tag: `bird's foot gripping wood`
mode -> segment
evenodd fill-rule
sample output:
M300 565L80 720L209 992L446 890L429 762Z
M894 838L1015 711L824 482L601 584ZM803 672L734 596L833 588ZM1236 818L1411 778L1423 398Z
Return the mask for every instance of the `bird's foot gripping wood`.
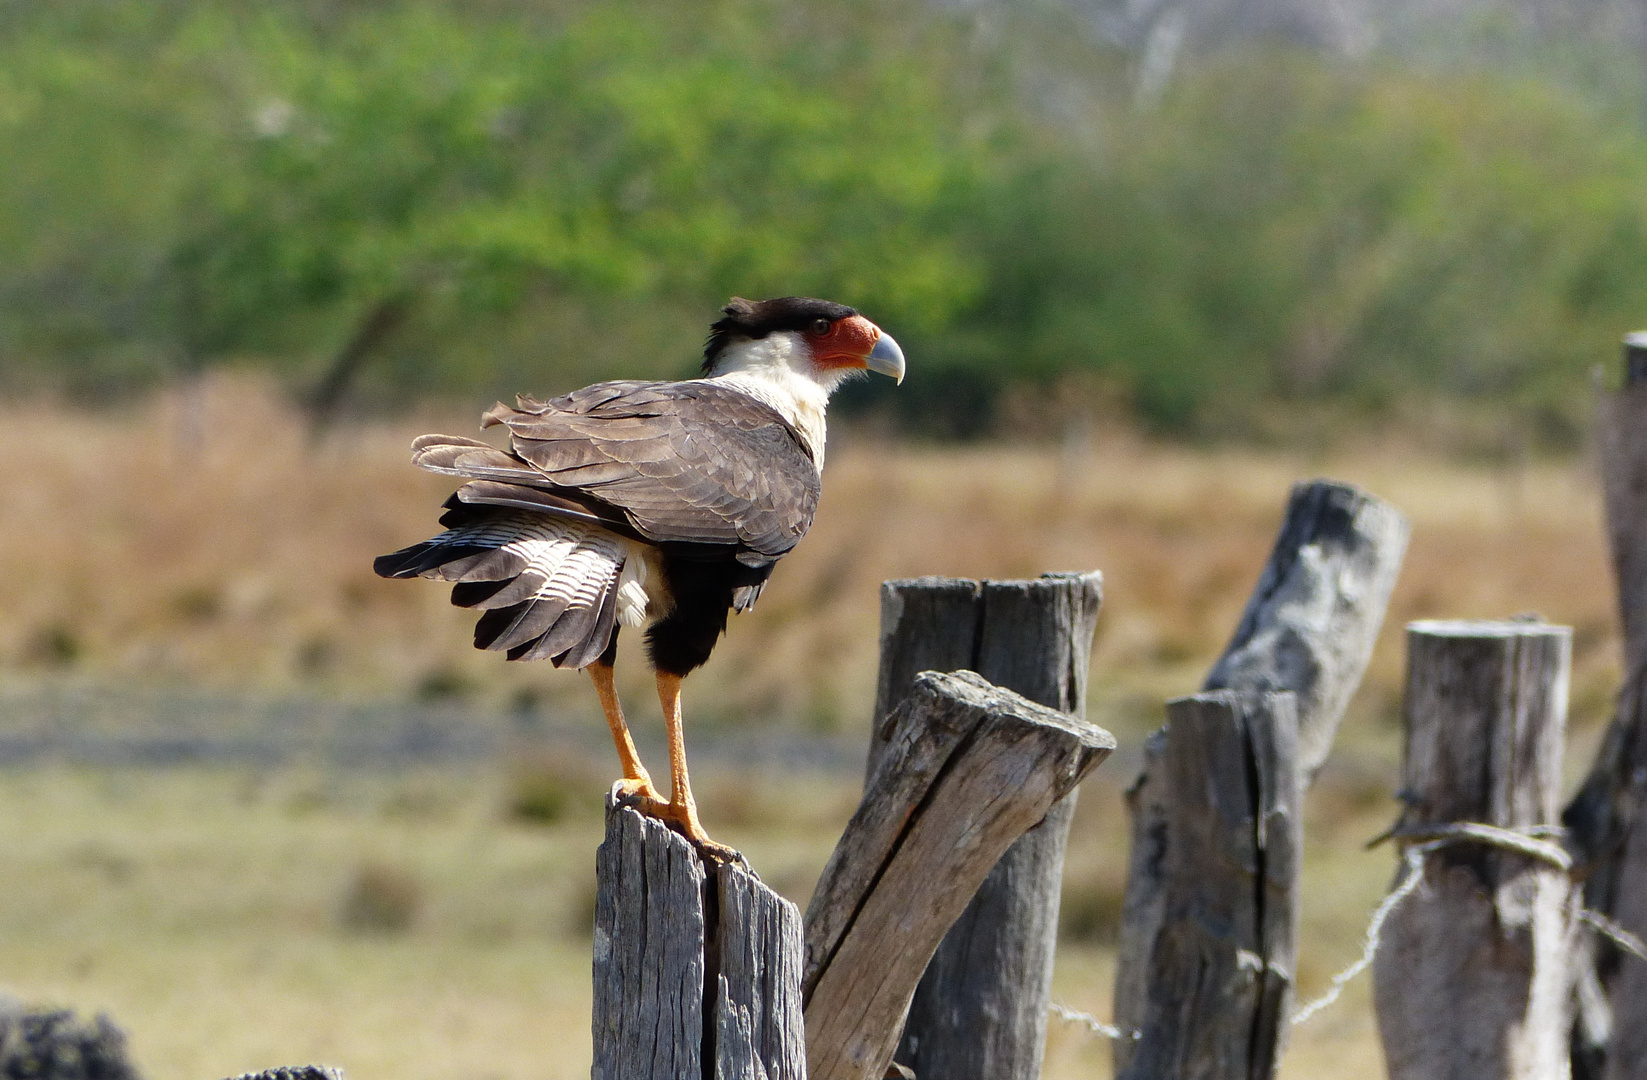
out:
M665 824L673 831L693 844L701 857L710 862L720 864L735 863L754 876L754 871L745 857L738 850L711 840L698 821L694 806L682 807L660 797L648 786L644 792L636 789L634 780L619 780L613 783L608 796L608 806L626 806Z
M612 804L632 807L642 813L662 819L664 810L670 805L652 786L649 779L624 778L614 782L610 790L608 801Z
M735 849L710 839L697 817L694 804L689 801L683 804L672 802L663 804L654 811L645 811L667 824L676 832L691 841L703 858L719 863L737 863L750 872L754 873L745 857Z

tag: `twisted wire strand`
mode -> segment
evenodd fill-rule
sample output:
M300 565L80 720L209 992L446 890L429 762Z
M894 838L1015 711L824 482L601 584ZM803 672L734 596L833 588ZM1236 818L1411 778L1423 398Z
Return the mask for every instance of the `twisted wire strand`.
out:
M1371 913L1361 956L1333 977L1327 991L1290 1015L1289 1025L1300 1025L1338 1001L1345 987L1372 964L1380 944L1385 922L1422 884L1424 859L1436 850L1457 843L1477 843L1512 851L1544 862L1566 874L1572 870L1572 857L1553 838L1561 835L1558 827L1540 826L1517 830L1474 821L1416 826L1399 826L1379 839L1395 838L1408 844L1403 854L1403 874L1398 884ZM1582 907L1575 917L1634 957L1647 962L1647 942L1603 915ZM1065 1022L1081 1024L1100 1037L1112 1040L1141 1038L1141 1031L1127 1031L1086 1013L1052 1002L1048 1011Z

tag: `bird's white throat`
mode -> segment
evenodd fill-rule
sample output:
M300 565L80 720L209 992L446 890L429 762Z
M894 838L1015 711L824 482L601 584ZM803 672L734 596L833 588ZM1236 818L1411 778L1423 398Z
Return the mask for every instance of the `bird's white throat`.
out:
M759 339L743 339L727 345L716 358L710 380L746 393L777 410L801 435L820 470L824 460L826 432L825 413L829 397L851 372L841 369L820 369L814 364L810 347L798 332L781 330Z

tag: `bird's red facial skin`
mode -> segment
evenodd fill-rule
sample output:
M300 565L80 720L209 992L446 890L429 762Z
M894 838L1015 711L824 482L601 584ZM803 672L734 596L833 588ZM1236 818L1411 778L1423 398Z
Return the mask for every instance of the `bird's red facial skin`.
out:
M880 329L860 314L833 322L826 333L819 335L808 332L807 338L811 345L815 365L820 368L865 368L868 356L881 336Z

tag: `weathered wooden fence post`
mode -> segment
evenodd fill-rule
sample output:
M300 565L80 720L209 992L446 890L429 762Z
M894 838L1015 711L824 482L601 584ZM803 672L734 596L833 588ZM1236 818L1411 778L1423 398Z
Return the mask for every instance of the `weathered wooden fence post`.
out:
M1258 1080L1273 1075L1292 990L1298 902L1298 865L1302 836L1297 765L1298 733L1295 694L1217 691L1169 701L1160 768L1167 798L1166 821L1172 840L1165 871L1162 919L1149 958L1141 1033L1121 1080Z
M1004 855L934 955L911 1005L896 1059L920 1075L955 1080L1011 1080L1038 1077L1044 1048L1063 862L1076 795L1072 792ZM874 774L885 747L884 723L891 709L907 695L918 671L970 670L1037 703L1077 717L1084 716L1087 671L1101 599L1101 574L1049 574L1027 581L978 581L930 578L884 583L882 593L881 660L868 772Z
M1036 704L967 670L950 674L924 672L883 729L878 766L854 815L822 875L807 912L805 991L807 1064L812 1080L881 1080L897 1046L912 997L934 951L1013 843L1037 826L1114 747L1113 737L1085 721ZM1032 1077L1033 1073L1003 1071L992 1074L1005 1080ZM1029 996L1041 988L1031 985L1018 991ZM1007 1007L1016 1003L1002 997L993 1003ZM945 1078L953 1074L927 1072L926 1077Z
M1624 338L1624 388L1603 396L1598 406L1597 435L1607 520L1624 636L1625 677L1615 715L1586 780L1562 816L1578 858L1586 905L1639 936L1647 933L1647 829L1636 827L1647 791L1647 332ZM1572 1042L1572 1066L1577 1080L1622 1080L1647 1076L1647 977L1606 941L1586 940L1579 945L1580 1006Z
M606 836L597 853L597 893L594 953L593 1080L804 1080L806 1073L800 987L802 944L799 911L737 865L706 865L691 844L659 822L608 800Z
M1571 987L1568 965L1572 888L1559 846L1537 841L1556 832L1570 657L1570 629L1536 622L1458 622L1417 622L1408 627L1407 727L1403 771L1404 813L1394 835L1404 844L1434 844L1423 857L1421 884L1389 914L1374 963L1375 1001L1390 1080L1557 1080L1568 1076Z
M1323 764L1341 716L1368 663L1402 560L1408 535L1408 524L1396 508L1347 484L1316 480L1294 486L1277 540L1231 641L1206 680L1204 690L1289 691L1296 694L1296 754L1291 758L1301 788ZM1144 1030L1150 1013L1151 960L1165 919L1174 832L1169 808L1174 799L1165 774L1166 733L1158 732L1146 745L1144 766L1128 794L1132 825L1129 873L1123 908L1114 1005L1115 1023L1124 1031ZM1116 1074L1126 1073L1139 1043L1123 1038L1113 1044Z

